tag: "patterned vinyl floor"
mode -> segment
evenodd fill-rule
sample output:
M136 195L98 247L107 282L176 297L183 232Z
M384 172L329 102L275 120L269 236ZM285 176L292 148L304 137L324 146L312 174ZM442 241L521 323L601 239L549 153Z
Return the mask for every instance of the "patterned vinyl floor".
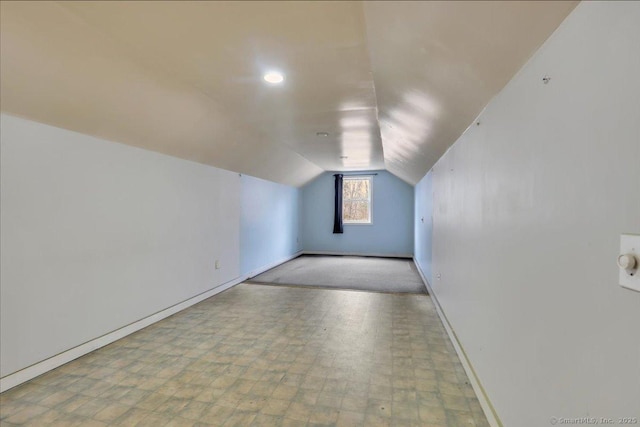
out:
M350 426L488 426L486 419L429 297L425 295L401 295L339 290L278 287L242 284L202 302L186 310L0 395L0 425L65 426Z

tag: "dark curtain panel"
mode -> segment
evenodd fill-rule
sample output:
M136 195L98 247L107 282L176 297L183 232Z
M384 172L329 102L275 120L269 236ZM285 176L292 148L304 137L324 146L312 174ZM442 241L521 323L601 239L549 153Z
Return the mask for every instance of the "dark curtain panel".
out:
M343 234L342 209L343 187L343 174L335 174L335 196L334 219L334 223L333 234Z

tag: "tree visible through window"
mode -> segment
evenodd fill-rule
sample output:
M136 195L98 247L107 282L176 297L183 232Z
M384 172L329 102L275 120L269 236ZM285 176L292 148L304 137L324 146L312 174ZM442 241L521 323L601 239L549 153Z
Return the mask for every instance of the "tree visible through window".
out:
M371 224L371 204L372 182L372 176L367 176L349 177L345 176L343 180L343 222L347 224Z

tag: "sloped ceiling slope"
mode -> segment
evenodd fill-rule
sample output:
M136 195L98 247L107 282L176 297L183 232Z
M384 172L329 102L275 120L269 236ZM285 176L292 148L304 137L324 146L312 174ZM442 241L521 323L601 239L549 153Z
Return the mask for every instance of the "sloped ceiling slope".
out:
M366 170L386 168L411 184L417 182L493 96L523 64L574 7L576 2L250 2L5 2L0 2L0 104L2 111L68 129L295 186L301 186L325 170ZM265 84L263 74L272 70L282 71L286 80L280 85Z
M404 180L414 184L422 178L448 148L464 131L480 113L493 96L497 94L557 27L579 2L509 1L411 1L385 2L372 1L364 5L377 100L379 121L387 169Z

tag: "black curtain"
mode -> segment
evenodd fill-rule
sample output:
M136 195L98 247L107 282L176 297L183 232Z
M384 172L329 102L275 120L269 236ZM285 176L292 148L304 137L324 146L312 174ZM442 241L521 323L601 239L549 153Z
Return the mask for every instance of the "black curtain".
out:
M334 219L334 223L333 234L343 234L342 209L343 185L343 174L335 174L335 196Z

